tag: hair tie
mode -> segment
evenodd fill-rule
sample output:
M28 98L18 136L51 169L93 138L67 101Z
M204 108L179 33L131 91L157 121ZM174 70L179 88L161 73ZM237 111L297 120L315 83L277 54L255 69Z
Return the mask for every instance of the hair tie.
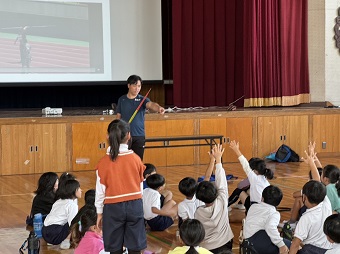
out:
M81 221L78 221L79 229L80 232L82 228L81 224Z

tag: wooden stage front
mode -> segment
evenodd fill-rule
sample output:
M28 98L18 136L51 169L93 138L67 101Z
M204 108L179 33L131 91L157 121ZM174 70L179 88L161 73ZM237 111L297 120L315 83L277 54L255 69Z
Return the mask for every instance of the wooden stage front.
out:
M0 230L1 254L7 254L18 253L19 248L28 235L25 225L25 219L30 210L32 198L32 194L35 189L40 174L0 176ZM293 203L292 192L299 190L308 179L308 169L307 164L303 162L295 163L277 163L269 162L268 167L275 171L275 178L269 182L272 184L280 187L284 194L284 198L280 205L286 207L291 207ZM158 167L158 172L165 176L167 184L167 188L173 192L175 201L180 202L184 198L178 191L178 183L183 177L190 176L196 178L203 175L207 165L196 165L194 166L186 166ZM164 232L147 232L148 241L148 245L147 249L156 253L164 254L175 247L181 244L176 234L177 227L177 223ZM233 209L230 214L230 222L234 235L234 246L233 253L238 253L238 237L241 226L241 220L245 217L243 210ZM239 178L228 182L228 187L230 194L236 187L238 182L245 177L245 175L239 163L224 163L224 168L227 174L232 174ZM80 182L83 193L89 189L95 187L95 171L79 171L74 173ZM58 246L48 246L42 240L40 253L45 254L71 254L74 250L60 250ZM327 155L326 157L320 156L320 160L323 165L330 164L340 165L340 158ZM289 218L289 212L281 212L281 220ZM83 199L79 201L79 207L84 204ZM231 152L226 144L226 153Z
M25 219L30 211L33 191L42 172L53 171L60 173L66 171L74 173L80 182L84 194L86 190L95 187L95 165L107 150L106 130L108 123L114 119L115 115L102 115L103 109L85 109L79 110L65 109L63 116L50 117L42 116L40 110L21 110L0 111L1 142L0 179L0 231L1 253L5 254L16 253L28 234L25 228ZM279 107L264 109L239 109L235 111L224 111L220 109L189 112L168 113L164 115L146 114L146 136L150 138L156 137L188 135L186 136L212 134L223 135L223 142L226 149L223 159L226 174L232 174L239 178L228 182L230 194L236 187L238 182L245 177L234 153L229 150L228 143L234 139L240 141L240 148L246 157L263 157L274 151L283 143L288 145L302 156L310 141L317 141L316 149L323 165L330 164L340 165L340 109L331 109L320 107ZM144 162L152 163L157 166L159 172L165 176L168 189L172 191L176 202L180 202L184 197L179 193L177 185L182 178L189 176L196 178L203 175L208 161L207 150L208 146L166 147L145 150ZM270 182L280 187L285 195L280 206L291 207L293 202L292 193L301 188L308 179L308 168L304 162L279 164L270 162L269 167L275 171L275 178ZM157 253L166 253L180 243L176 235L177 226L175 225L164 232L148 232L148 249ZM244 211L233 209L230 215L231 226L234 233L234 253L238 253L238 238ZM42 242L41 253L73 253L73 250L60 250L58 246L48 246ZM282 219L289 219L289 212L281 212ZM206 141L180 141L185 142L202 142ZM80 200L78 205L82 206L84 202Z

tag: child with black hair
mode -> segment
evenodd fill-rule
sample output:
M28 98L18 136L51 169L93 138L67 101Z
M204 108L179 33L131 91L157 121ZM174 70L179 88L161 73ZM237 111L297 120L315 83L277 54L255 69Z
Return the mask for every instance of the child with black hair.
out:
M302 190L298 190L293 193L294 203L291 212L290 218L287 222L286 220L279 224L279 227L284 227L285 224L289 224L289 228L293 229L294 230L296 226L297 222L304 212L306 211L307 207L303 204L302 199ZM309 172L309 180L315 180L320 181L320 178L322 174L322 166L319 160L314 151L315 147L315 142L310 142L308 146L309 154L305 151L306 157L306 158L302 157L301 160L310 165L311 169Z
M325 254L339 254L340 252L340 215L338 214L333 214L326 218L326 219L324 223L323 230L327 237L328 241L329 241L333 244L332 249L326 251Z
M56 197L55 195L56 200L60 199L61 192L64 190L65 183L69 180L75 180L76 178L73 174L66 172L64 172L59 178L59 183L58 188L56 192ZM74 201L77 202L77 200Z
M89 209L84 212L81 216L80 221L72 226L71 233L71 248L75 248L74 254L99 254L110 253L104 251L104 246L101 229L96 226L97 218L97 214L95 210Z
M190 177L185 177L179 182L179 186L178 187L180 192L186 197L183 201L178 204L178 214L179 220L178 225L179 229L180 227L183 222L184 221L188 219L193 219L196 211L199 206L204 205L204 203L197 199L195 194L198 185L195 179Z
M53 205L50 213L46 217L42 230L42 235L45 241L51 244L56 245L60 244L61 249L70 249L70 228L71 222L77 213L78 211L78 206L76 202L73 201L76 199L81 198L82 191L79 182L76 180L67 180L64 186L64 190L60 194L60 198Z
M179 218L178 227L180 227L183 221L187 219L192 219L194 218L194 214L199 206L201 206L205 204L201 201L197 199L195 194L197 189L198 184L195 179L194 179L190 177L184 177L179 183L178 187L180 192L186 197L183 201L178 204L178 216ZM212 156L211 152L208 152L210 159L206 173L204 177L204 181L209 181L212 173L215 162L215 158Z
M334 165L327 165L323 168L316 154L315 149L315 142L310 142L308 149L308 153L306 150L305 153L306 157L301 159L309 165L310 169L309 176L311 180L321 181L326 187L327 195L330 201L332 208L333 212L340 212L340 182L339 184L340 171L338 167ZM301 216L306 210L306 206L302 202L302 191L298 191L293 193L293 197L295 198L293 208L292 206L291 216L288 222L291 226L293 228Z
M245 239L252 243L254 247L257 252L262 254L283 253L288 253L290 244L290 242L286 240L281 237L277 228L280 221L280 213L275 209L280 203L283 197L282 191L278 187L270 185L263 190L262 195L262 202L254 204L250 207L244 224L243 231L243 235Z
M158 173L157 172L156 168L153 164L149 163L146 163L144 164L146 167L143 173L144 180L143 183L143 189L148 188L147 182L146 180L150 175ZM162 207L164 203L169 201L173 199L173 194L171 191L164 188L161 192L161 198L160 196L161 201L161 205Z
M246 209L246 214L250 206L254 203L260 203L262 198L262 192L266 187L270 185L267 179L273 179L274 174L271 170L267 168L265 163L263 160L255 161L252 169L249 164L249 163L246 159L241 152L239 148L239 143L235 141L230 141L230 148L234 151L238 158L242 166L244 171L249 179L250 185L249 195L245 192L240 193L240 198Z
M219 144L214 146L211 153L215 160L215 182L203 181L199 183L196 192L196 198L205 203L205 205L197 208L194 217L203 224L205 231L205 238L201 245L207 249L214 253L218 253L226 249L231 250L234 236L229 223L228 208L228 188L225 171L223 170L221 159L224 152L223 146ZM206 171L206 176L209 174ZM208 167L207 171L211 169Z
M320 181L311 180L304 185L302 191L302 197L303 201L307 208L306 212L302 215L298 223L297 223L289 253L292 254L301 253L299 254L316 253L323 253L332 247L331 243L327 241L327 238L323 231L323 226L324 222L328 216L332 214L332 210L330 202L326 194L326 188ZM300 244L304 244L301 250L299 250Z
M148 188L148 186L146 182L147 177L153 174L154 174L158 173L156 172L156 168L153 164L149 163L144 163L145 167L146 167L143 173L144 180L143 183L143 189Z
M40 177L38 181L38 185L37 189L34 193L36 194L33 200L30 214L31 215L27 216L26 223L28 225L33 226L33 218L35 214L41 213L44 221L46 215L50 213L52 206L55 201L55 197L58 186L58 182L59 182L57 173L51 172L44 172Z
M109 154L106 154L98 163L96 169L97 180L96 181L96 193L95 204L97 212L97 228L102 226L105 251L119 254L123 252L123 245L128 248L130 254L140 254L141 250L145 249L147 245L145 227L143 213L142 190L143 174L145 167L139 156L132 151L128 149L128 143L131 137L129 124L123 120L119 119L114 119L108 126L108 136L110 147Z
M144 217L150 227L152 231L163 231L169 227L173 224L174 220L177 216L177 203L173 200L165 201L162 207L161 205L160 196L162 191L165 187L165 180L163 176L159 174L153 174L148 177L146 181L149 188L144 189L143 194L143 201Z
M332 208L333 212L340 213L340 181L339 183L340 175L340 171L338 167L334 165L326 165L323 169L321 177L321 181L326 185L327 197L329 198Z
M186 246L178 247L171 251L169 251L169 254L184 254L182 253L191 254L208 254L213 253L202 247L199 247L199 244L204 240L205 236L205 231L203 226L201 222L195 219L186 219L180 227L179 233L180 235L181 240L183 241Z
M92 210L96 211L95 204L94 206L95 200L95 190L93 189L89 189L91 190L86 191L84 197L85 202L84 206L80 209L79 210L77 214L74 218L71 223L71 226L79 222L82 215L83 214L88 210Z
M240 195L242 192L246 192L249 196L250 183L248 178L246 178L242 180L242 181L238 183L237 187L232 193L229 198L228 203L229 208L232 204L233 204L238 200ZM258 162L263 161L262 159L256 157L252 157L248 162L251 169L254 169L257 165ZM240 209L245 209L245 208L241 201L240 203L235 206L236 208Z

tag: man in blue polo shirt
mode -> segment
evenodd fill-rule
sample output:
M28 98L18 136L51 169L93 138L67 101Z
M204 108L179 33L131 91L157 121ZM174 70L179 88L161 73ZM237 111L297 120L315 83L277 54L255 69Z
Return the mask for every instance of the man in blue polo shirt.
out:
M132 120L130 124L130 130L132 139L130 148L143 160L144 149L145 141L145 130L144 126L145 116L145 110L149 109L164 115L165 109L157 103L153 102L148 98L146 98L135 116ZM122 119L128 122L143 99L144 97L139 94L142 84L142 78L136 75L132 75L127 79L128 93L120 97L118 101L117 110L117 119Z

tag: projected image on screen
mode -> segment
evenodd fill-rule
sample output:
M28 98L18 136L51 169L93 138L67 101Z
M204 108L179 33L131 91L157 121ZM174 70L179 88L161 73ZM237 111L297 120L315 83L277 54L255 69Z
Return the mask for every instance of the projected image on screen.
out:
M104 74L104 68L103 21L102 3L94 1L59 1L37 0L1 0L0 5L0 73L4 74L27 73L35 74L39 73L54 74L69 74L73 73L94 74Z

